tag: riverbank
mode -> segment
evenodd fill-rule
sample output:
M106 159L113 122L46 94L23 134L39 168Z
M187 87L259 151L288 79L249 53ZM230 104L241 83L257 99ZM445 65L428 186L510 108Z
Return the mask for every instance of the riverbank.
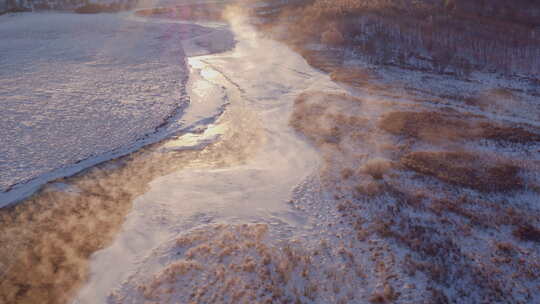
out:
M324 161L321 177L323 190L331 199L331 209L341 214L340 223L344 224L342 252L355 261L362 260L361 267L368 270L357 275L368 279L360 284L356 296L373 303L481 303L528 303L537 300L535 290L540 278L539 254L540 229L538 201L540 187L540 134L538 98L539 87L534 74L523 77L509 74L520 74L519 68L508 73L476 70L447 72L447 66L437 71L437 56L432 65L423 65L412 56L414 64L391 59L400 52L400 44L391 42L411 38L403 27L392 27L393 20L379 26L380 16L374 16L359 3L342 1L340 6L329 6L322 0L312 7L308 1L299 1L299 8L292 4L269 12L282 18L266 18L259 27L298 51L312 65L327 73L344 90L336 93L318 89L304 93L296 99L291 125L318 147ZM512 61L503 59L489 63L504 66ZM309 41L296 40L301 33L309 33ZM454 41L446 33L430 37ZM296 30L283 31L287 24L295 24ZM534 63L532 59L523 61L527 69ZM492 56L504 55L503 51L491 51ZM266 7L260 7L258 14L265 16ZM384 17L387 8L376 7ZM327 32L316 30L317 26L328 27ZM421 47L414 43L415 51L422 51ZM492 26L490 34L499 34ZM404 2L395 1L387 3L398 5ZM529 48L537 42L527 41ZM384 33L395 35L390 40ZM456 57L468 52L451 54ZM351 51L351 45L361 46ZM335 21L321 22L321 18Z
M93 81L104 81L109 77L120 77L103 84L102 89L115 94L107 101L125 110L91 114L89 118L85 110L95 111L104 110L106 95L96 93L100 108L91 108L91 102L82 102L78 99L61 99L78 93L73 90L79 88L82 92L90 88L77 86L72 80L61 87L70 90L71 95L60 92L50 97L60 97L49 107L61 116L51 127L63 127L62 120L69 119L78 124L77 115L83 115L82 121L92 124L103 124L103 128L91 128L82 130L88 132L99 130L97 140L117 145L125 142L128 138L117 141L116 137L133 130L129 124L137 121L134 115L140 113L140 118L159 115L159 106L180 107L181 111L165 124L161 121L156 122L160 131L106 155L116 159L107 162L103 155L69 169L61 169L62 174L72 174L83 169L82 165L101 163L72 176L55 180L27 199L14 205L0 209L0 234L1 246L0 274L4 278L0 284L0 299L6 303L66 303L72 298L74 291L88 278L88 263L92 254L108 245L113 239L131 208L132 200L147 189L146 184L159 175L190 164L189 154L198 154L203 147L212 143L215 139L199 143L182 143L170 153L163 152L170 148L164 143L159 143L162 139L187 133L199 134L220 117L228 103L220 88L206 87L205 91L200 91L195 84L188 84L191 98L189 105L183 104L176 94L184 90L182 83L188 76L182 72L183 60L182 40L196 35L201 26L169 23L165 24L126 20L127 15L100 15L101 29L114 25L106 30L104 41L84 41L98 44L97 48L90 48L78 55L77 64L83 77L96 69L110 69L112 74L103 78L92 76ZM26 18L44 18L58 15L57 22L67 19L77 24L95 20L93 16L73 19L69 14L28 14ZM58 60L65 60L66 45L57 45L37 59L50 62L51 69L55 62L45 56L59 56ZM138 36L135 44L127 44L121 47L142 47L136 53L118 54L115 45ZM156 52L160 56L148 56L149 64L142 60L135 65L129 65L130 60L140 59L138 55L148 55L144 48L151 53ZM8 78L1 78L15 86L5 86L7 94L24 85ZM141 77L129 83L129 73L122 73L125 68ZM108 128L115 124L121 124L115 136ZM130 116L129 110L134 110L131 121L124 123L122 115ZM144 155L154 155L162 161L150 162ZM30 50L18 56L33 58L32 53L39 50ZM108 37L120 29L124 38ZM143 96L152 96L147 102L155 107L146 108ZM125 93L128 88L133 89L133 102L127 102L131 95ZM40 150L51 154L54 150L44 149L55 144L51 142ZM192 71L192 80L196 81L200 71L196 69ZM81 136L75 139L91 141L95 137ZM54 148L71 151L58 142ZM117 90L113 87L119 80L125 80ZM38 31L47 31L47 27L37 30L41 39L47 38ZM137 127L152 126L152 119ZM61 136L62 128L48 136ZM71 102L80 103L61 112ZM231 48L234 41L220 44ZM210 97L198 96L206 92L211 93ZM53 30L49 35L59 41ZM193 35L188 35L190 29L197 29ZM210 34L215 30L209 28L204 31ZM163 81L154 87L152 81ZM71 131L81 130L77 124ZM16 66L15 61L3 64ZM173 152L183 148L186 152ZM55 116L42 118L47 121ZM18 161L26 160L19 155ZM105 56L112 51L114 56ZM68 104L57 104L63 100ZM74 145L71 149L82 149ZM26 41L21 37L19 44ZM175 164L167 165L173 159ZM198 35L200 42L205 39ZM122 84L128 87L124 91ZM76 111L70 116L69 111Z

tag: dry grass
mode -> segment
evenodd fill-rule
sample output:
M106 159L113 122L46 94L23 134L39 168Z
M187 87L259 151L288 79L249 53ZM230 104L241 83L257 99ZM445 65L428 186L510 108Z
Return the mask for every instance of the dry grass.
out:
M359 194L363 195L372 196L371 197L382 193L380 192L383 190L381 186L378 182L368 175L364 175L366 176L360 176L358 177L360 180L359 184L355 187L356 192Z
M74 12L80 14L86 14L109 13L114 13L131 9L133 6L133 4L126 3L120 4L122 3L101 4L97 3L88 3L88 2L82 6L75 9ZM45 6L49 6L46 3ZM43 8L47 9L48 7Z
M357 68L347 68L344 67L333 70L330 74L330 77L333 81L348 84L354 86L358 86L371 85L371 82L377 77L374 72L365 69Z
M382 117L379 123L380 128L390 133L397 135L401 135L433 141L442 138L446 140L455 140L461 138L466 134L470 134L470 130L465 130L467 122L456 116L450 116L437 112L415 112L395 111L387 114Z
M75 193L60 192L52 187L48 187L26 200L12 207L0 209L0 244L11 244L0 248L0 274L3 278L0 282L0 303L13 304L31 304L38 303L57 304L69 302L78 286L87 279L89 258L93 253L109 244L121 226L126 215L130 211L133 199L146 191L150 182L157 177L173 172L187 166L210 166L219 167L242 162L247 156L252 154L260 139L252 132L256 132L256 127L250 123L250 132L243 131L240 135L235 128L220 141L203 149L169 153L157 153L149 147L131 155L112 162L116 167L105 164L90 169L64 181L79 191Z
M511 142L518 143L540 142L540 134L531 132L521 127L511 126L497 125L486 122L482 122L478 124L482 131L481 134L481 138L493 140L503 140Z
M146 9L141 9L136 11L134 14L145 17L163 17L181 20L192 20L215 21L224 21L223 12L225 5L221 4L192 4L190 5L180 5L173 7L162 7Z
M515 230L514 230L513 234L518 238L525 241L529 241L540 242L540 229L534 227L529 224L520 224L522 225Z
M343 271L344 267L353 267L354 260L349 259L345 262L339 257L340 253L346 256L352 255L344 248L335 248L321 247L315 251L305 248L299 243L286 240L277 242L270 238L267 224L250 224L228 225L221 224L198 228L180 237L172 251L177 252L177 259L143 282L131 282L135 285L140 297L151 303L311 303L317 299L326 298L337 298L342 291L349 295L348 300L358 297L359 286L352 286L346 283L355 273ZM333 256L336 266L320 262ZM114 303L124 303L125 299L118 295L113 298Z
M306 93L297 100L291 125L308 138L321 150L326 165L321 173L327 190L334 193L337 211L343 217L358 241L366 244L382 239L395 244L400 253L406 252L405 257L393 270L410 278L425 276L427 289L414 291L427 303L466 303L471 302L514 303L522 296L533 299L534 287L515 288L515 282L521 286L534 286L540 278L540 265L537 261L538 252L525 250L522 241L539 242L538 211L527 202L511 199L527 190L533 182L525 180L528 173L538 168L532 160L520 159L529 143L537 141L540 133L530 126L491 121L480 115L462 114L447 107L438 112L425 110L422 104L410 110L401 105L388 103L383 107L369 99L360 102L348 101L349 106L335 106L343 101L332 99L318 98ZM376 303L392 303L391 294L380 288L372 290L366 300ZM499 153L501 146L516 152L517 156ZM478 152L475 144L484 148L486 143L495 150ZM362 109L383 109L364 115ZM331 133L339 139L334 142L326 140ZM509 225L513 233L500 229ZM348 124L356 117L357 124ZM443 182L435 183L431 176Z
M296 51L298 51L306 60L309 64L311 66L325 72L330 73L339 69L343 66L343 55L341 51L331 50L307 50L300 47L295 47Z
M515 190L522 187L523 182L518 175L519 171L518 167L502 161L489 160L482 155L465 152L412 152L401 158L401 164L406 167L415 171L429 176L433 176L445 182L472 188L483 191L502 191Z
M504 108L504 106L510 106L515 105L517 98L511 90L503 88L495 88L481 93L476 96L467 98L466 101L468 104L475 105L479 107L484 110L491 107L500 108Z
M368 120L354 115L345 115L339 105L354 105L359 106L363 103L361 99L343 94L331 94L320 92L308 92L300 95L295 101L295 107L292 115L290 121L291 126L298 131L301 132L319 145L327 144L330 145L339 145L345 134L343 133L346 129L353 128L363 128Z
M379 123L380 128L390 133L397 135L403 135L431 142L452 141L463 139L485 139L518 143L527 143L540 141L540 134L532 132L522 127L509 125L498 124L470 115L466 115L451 113L446 113L427 111L419 112L395 111L387 114L382 117Z
M395 164L391 160L383 158L378 157L372 158L367 161L363 164L359 170L359 172L369 175L375 179L382 179L383 175L395 167Z
M78 195L45 191L14 207L1 210L0 243L16 244L17 248L8 255L0 249L2 262L7 265L0 286L0 298L2 303L10 304L29 303L67 303L74 291L87 277L87 264L91 254L100 249L112 239L130 208L132 198L146 188L141 184L137 192L125 192L121 188L112 192L103 190L102 186L90 183L86 180L80 178L77 184L83 195ZM101 170L96 169L88 175L115 185L119 184L113 179L120 176L111 173L108 179Z
M344 44L345 40L343 36L340 31L335 28L331 28L322 33L321 38L321 42L324 44L334 46L339 46Z

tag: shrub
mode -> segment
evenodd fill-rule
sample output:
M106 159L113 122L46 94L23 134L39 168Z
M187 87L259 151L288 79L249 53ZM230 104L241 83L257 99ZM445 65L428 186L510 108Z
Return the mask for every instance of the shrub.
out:
M356 186L355 191L356 189L357 194L371 196L379 195L382 190L382 189L381 185L371 177L368 175L366 176L362 176L360 179L360 183Z
M373 73L367 70L359 68L339 68L334 70L330 73L330 77L333 81L338 82L344 83L350 85L366 85L370 80L374 79Z
M146 9L141 9L136 11L135 14L140 16L149 17L155 16L160 17L164 17L183 20L204 20L223 21L223 14L224 5L220 4L187 4L185 5L180 5L173 7L161 7Z
M383 116L379 123L380 128L394 135L404 135L417 138L421 138L430 140L436 138L442 138L451 140L461 138L464 134L461 130L466 122L456 117L447 115L437 112L426 111L424 112L414 112L394 111Z
M505 125L499 124L484 120L475 120L475 117L471 115L463 115L449 114L429 111L419 112L395 111L384 115L379 122L379 127L388 132L395 135L403 135L430 141L452 140L463 139L479 139L500 140L512 142L525 143L533 141L540 141L540 134L532 132L520 126Z
M337 29L333 28L332 28L322 33L321 42L328 45L333 46L338 46L344 44L345 40L343 36Z
M390 160L383 158L376 157L369 160L363 164L359 170L362 173L368 174L375 179L382 179L384 174L388 171L393 168L393 164Z
M540 229L537 228L527 224L526 224L524 225L523 225L518 228L513 232L514 236L522 240L529 241L540 242Z
M83 14L93 14L107 12L109 13L114 12L118 12L122 10L124 8L119 5L109 4L111 5L105 5L92 3L88 3L76 9L75 10L76 13Z

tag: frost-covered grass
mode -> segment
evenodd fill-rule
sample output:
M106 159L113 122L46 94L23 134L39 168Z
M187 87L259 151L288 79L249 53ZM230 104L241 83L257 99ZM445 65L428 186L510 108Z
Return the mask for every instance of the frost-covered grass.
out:
M377 273L385 283L381 284L378 292L370 297L391 302L398 295L390 283L391 279L382 279L386 274L386 265L393 257L379 257L375 252L380 252L380 248L372 251L374 257L381 263L378 270L373 271L364 267L360 255L355 255L356 248L350 248L351 244L335 244L324 238L317 242L307 243L297 240L276 241L266 223L236 225L219 224L203 226L183 234L164 249L169 257L174 257L158 273L134 277L123 289L111 294L111 303L175 303L179 301L189 303L349 303L361 300L368 278L367 272Z
M540 114L531 96L522 92L523 100L511 94L498 93L498 100L491 98L482 106L472 106L450 97L441 97L437 100L419 99L413 93L415 88L422 88L424 94L437 95L459 89L459 94L467 90L467 83L459 79L427 74L428 82L419 81L419 72L389 68L379 68L376 79L367 80L363 72L356 82L353 75L333 76L337 80L344 80L344 87L355 97L314 91L304 94L297 99L291 121L292 126L311 140L323 153L326 163L322 176L325 186L335 200L336 208L349 226L350 234L357 232L356 241L365 242L381 238L392 245L386 250L400 256L393 270L416 282L417 288L413 293L417 301L473 303L488 301L492 303L525 303L537 301L536 289L540 280L539 245L538 173L540 169L539 157L530 151L538 151L540 133L537 122L528 118ZM505 101L522 104L520 108L508 113L497 108L497 104ZM520 82L497 80L498 84L507 87L520 86ZM486 81L477 80L480 86L490 86L494 82L486 77ZM410 299L399 297L393 301L407 303ZM445 84L428 87L435 79ZM397 81L397 75L407 83L406 88ZM396 82L389 81L395 75Z
M329 288L326 284L314 284L309 277L321 276L323 269L313 269L312 264L319 264L322 256L316 257L308 249L304 249L295 244L283 243L273 246L268 235L268 224L242 225L222 225L204 226L179 237L169 250L174 252L182 258L173 261L146 281L138 283L133 281L135 291L127 296L113 295L113 303L135 302L160 303L192 302L201 303L249 303L256 301L262 303L312 301L320 297L320 293ZM342 273L339 277L342 282L335 287L343 286L345 279ZM331 271L329 275L337 277L337 272Z

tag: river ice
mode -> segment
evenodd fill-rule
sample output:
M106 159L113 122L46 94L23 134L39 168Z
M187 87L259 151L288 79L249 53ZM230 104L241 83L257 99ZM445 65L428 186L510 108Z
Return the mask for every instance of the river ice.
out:
M117 152L152 134L178 112L186 102L184 83L187 77L184 54L180 40L203 34L209 31L201 26L175 23L149 23L112 14L80 15L61 13L3 15L0 18L0 205L8 203L14 196L7 196L5 192L11 188L23 188L28 181L43 178L43 174L49 174L49 179L62 176L61 171L82 161L102 156L106 153Z

